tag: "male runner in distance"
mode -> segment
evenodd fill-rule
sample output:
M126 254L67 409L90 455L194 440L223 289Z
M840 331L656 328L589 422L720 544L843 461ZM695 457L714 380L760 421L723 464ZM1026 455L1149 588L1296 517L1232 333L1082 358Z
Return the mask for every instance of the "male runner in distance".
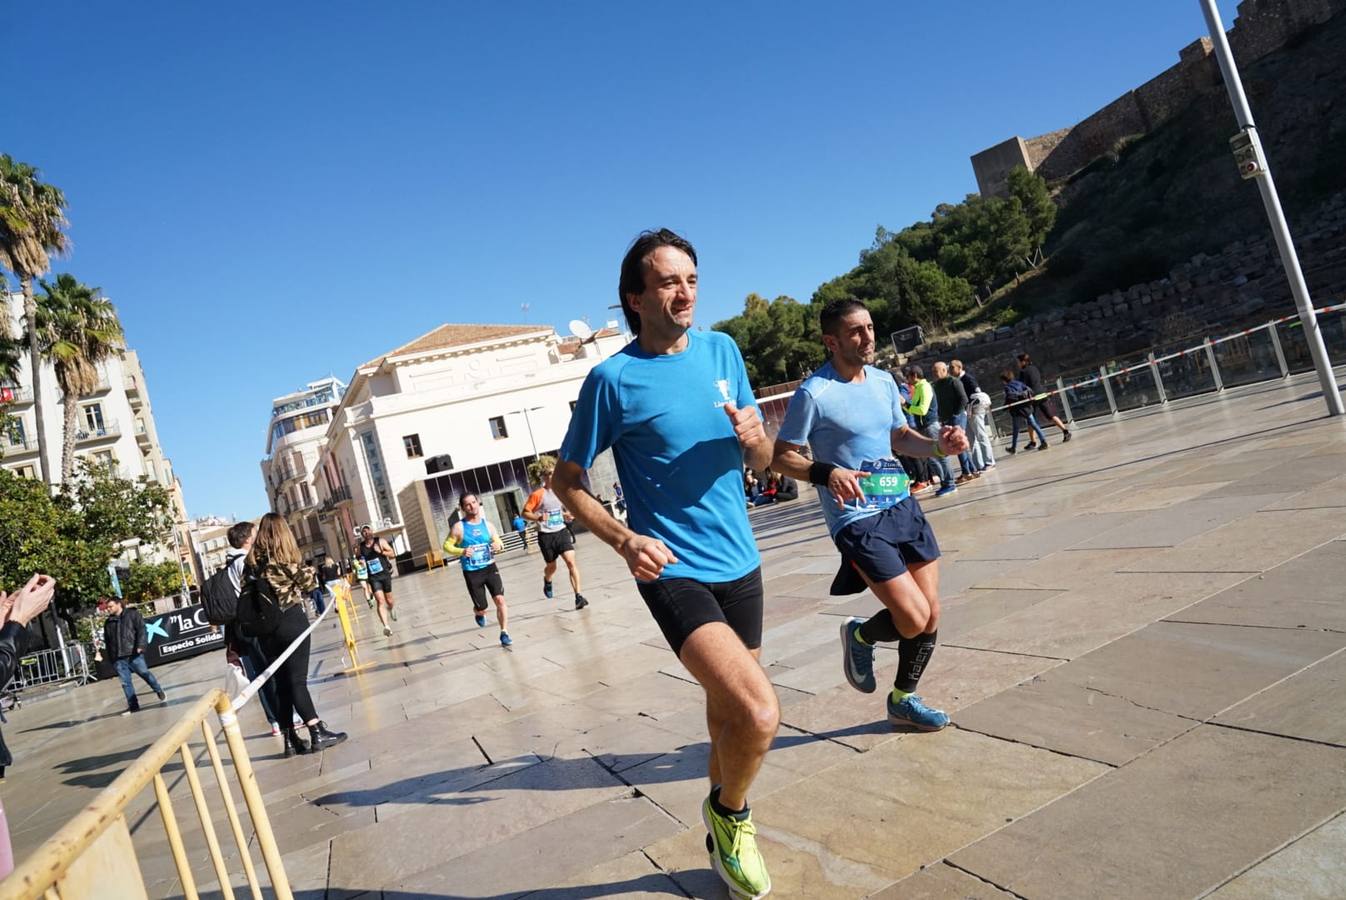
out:
M384 636L390 636L392 632L389 620L397 622L392 587L392 559L395 551L383 537L375 534L369 525L361 527L361 538L355 552L364 561L367 571L367 586L376 601L375 611L382 624Z
M474 620L478 627L486 627L485 613L488 593L495 603L502 647L512 646L512 640L507 630L507 610L502 579L494 561L495 554L503 551L503 542L492 524L483 517L479 498L473 493L467 492L460 497L459 506L462 516L452 527L443 545L444 552L460 560L460 566L474 610Z
M759 662L763 593L758 552L747 519L742 490L742 467L766 468L771 451L737 346L725 334L691 331L698 286L695 251L685 239L666 229L642 233L627 252L621 267L619 295L634 341L590 371L582 387L554 476L554 491L576 518L624 558L641 594L673 651L706 691L711 791L701 807L714 869L737 896L764 897L770 890L770 880L756 845L747 794L778 728L779 708L775 693ZM583 487L584 472L603 449L612 447L627 506L627 525L614 518Z
M589 604L581 593L581 578L576 558L574 537L569 528L569 522L574 518L554 492L552 483L556 462L555 457L543 456L529 467L531 475L541 486L527 498L522 515L527 519L538 524L538 543L544 562L544 595L550 600L553 596L552 578L556 573L558 556L565 563L575 598L575 609L582 609Z
M830 302L821 312L821 332L830 358L800 385L790 403L775 444L774 469L816 484L829 531L844 559L831 593L859 593L867 584L883 604L883 609L866 622L851 617L842 626L845 674L852 686L864 692L874 692L873 645L877 642L898 642L899 662L894 688L887 698L888 721L926 731L941 730L949 721L945 712L926 706L914 692L935 647L939 617L937 545L933 533L909 487L911 482L894 456L943 457L965 451L968 444L961 428L946 425L935 440L908 427L896 384L889 374L868 364L874 359L874 329L869 310L859 301L847 299ZM805 444L812 450L813 463L798 452Z

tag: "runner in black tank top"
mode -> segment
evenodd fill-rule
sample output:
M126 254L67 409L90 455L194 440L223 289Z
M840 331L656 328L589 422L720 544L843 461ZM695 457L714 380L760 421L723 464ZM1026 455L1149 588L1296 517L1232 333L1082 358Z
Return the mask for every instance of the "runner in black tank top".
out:
M374 595L376 612L383 627L384 636L390 636L392 631L389 621L397 622L392 589L392 561L390 557L391 548L383 538L375 534L368 525L361 528L361 540L356 549L358 554L365 562L368 574L368 588Z

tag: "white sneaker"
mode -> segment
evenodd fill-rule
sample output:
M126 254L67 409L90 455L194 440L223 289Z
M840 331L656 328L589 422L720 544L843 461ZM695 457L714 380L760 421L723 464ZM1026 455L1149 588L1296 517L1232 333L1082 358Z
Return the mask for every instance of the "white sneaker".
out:
M273 737L281 735L280 729L277 723L272 722L270 728L270 733Z

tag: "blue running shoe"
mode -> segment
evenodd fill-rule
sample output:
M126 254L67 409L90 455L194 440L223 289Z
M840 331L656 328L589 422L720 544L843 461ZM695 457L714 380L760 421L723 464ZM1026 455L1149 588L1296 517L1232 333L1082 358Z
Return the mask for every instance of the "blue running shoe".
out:
M507 632L502 631L500 634L500 642L503 647L509 647L513 643L511 638Z
M945 712L925 705L919 696L913 694L908 696L900 702L895 703L890 692L887 699L888 720L892 725L911 726L921 731L932 732L943 729L951 721Z
M554 593L552 582L544 580L544 584L543 588L544 596L548 599L553 599Z
M864 620L857 617L849 617L840 626L840 634L843 647L843 662L846 679L854 689L866 693L873 693L877 689L873 669L874 647L859 640L858 631Z
M484 628L487 623L486 619L484 615L479 614L475 616L475 621L476 625L480 628Z
M938 498L952 494L956 492L957 488L955 484L951 483L942 487L933 495Z

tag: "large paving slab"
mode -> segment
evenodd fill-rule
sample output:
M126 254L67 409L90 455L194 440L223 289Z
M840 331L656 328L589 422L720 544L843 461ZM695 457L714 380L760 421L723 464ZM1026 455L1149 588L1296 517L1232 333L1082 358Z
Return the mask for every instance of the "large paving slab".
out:
M1050 671L960 711L954 719L959 728L1119 766L1193 728L1196 722L1164 711L1142 706L1128 699L1084 687Z
M1209 896L1213 900L1338 900L1346 895L1346 816L1339 817L1315 830L1226 884Z
M1248 576L1235 573L1203 574L1187 573L1121 573L1098 577L950 640L960 646L1069 660L1123 637L1161 618L1182 610L1223 587L1232 585Z
M1172 618L1187 622L1287 628L1310 628L1346 631L1346 603L1342 599L1346 592L1346 541L1331 541L1288 562L1222 591L1176 614Z
M1268 733L1333 744L1346 748L1346 716L1342 715L1339 700L1346 692L1346 652L1339 652L1229 708L1214 719L1216 723Z
M1121 698L1135 704L1197 719L1205 719L1346 646L1346 634L1334 633L1159 622L1056 669L1054 675L1089 690Z
M1100 896L1112 898L1196 898L1239 874L1248 866L1346 808L1346 750L1205 725L950 856L954 864L1017 895L1043 900Z

